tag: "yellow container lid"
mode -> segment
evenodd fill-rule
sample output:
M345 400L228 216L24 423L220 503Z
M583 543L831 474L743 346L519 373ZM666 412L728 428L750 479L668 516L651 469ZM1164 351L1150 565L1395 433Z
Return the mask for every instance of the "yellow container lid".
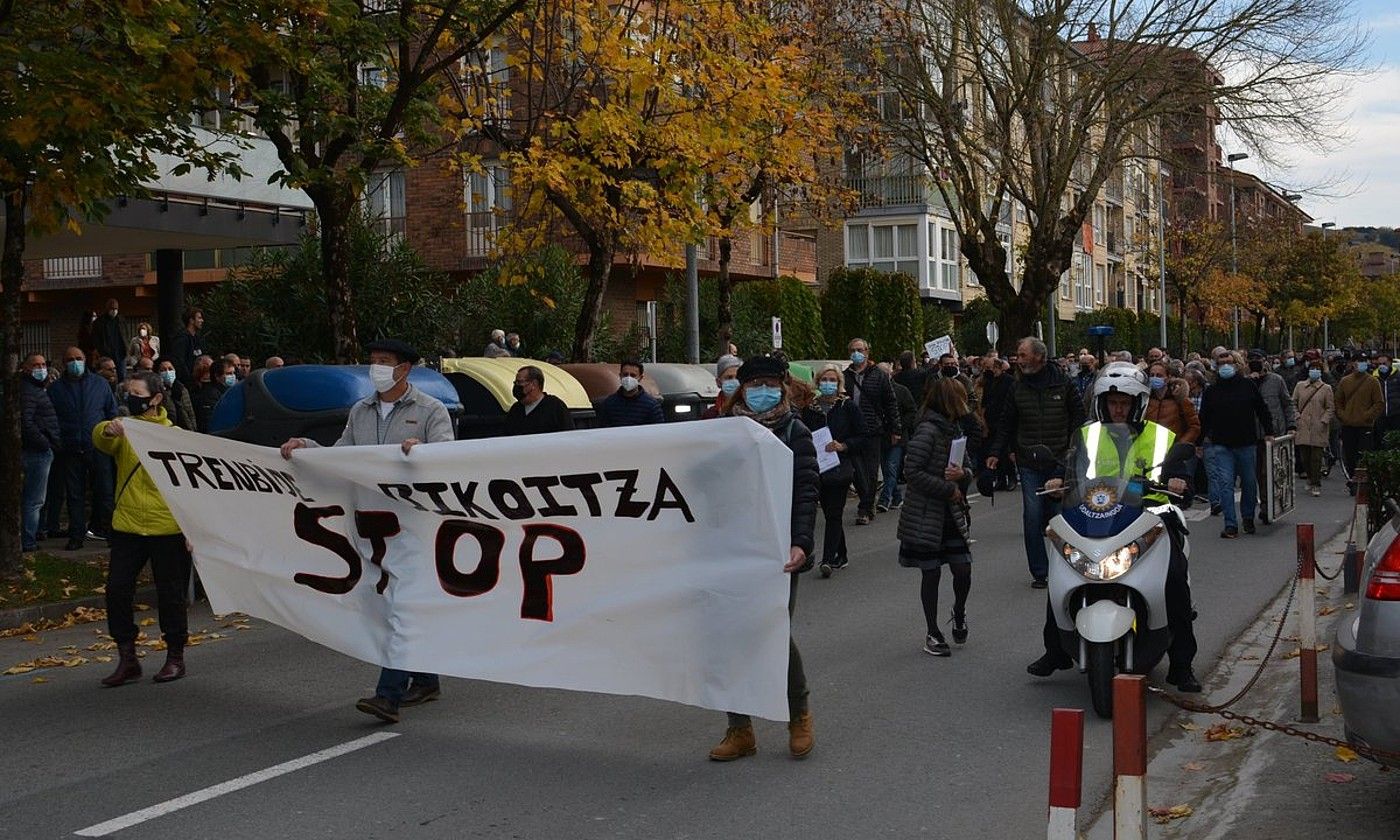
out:
M458 373L466 375L478 382L490 392L505 410L516 401L512 393L516 373L522 366L537 366L543 373L545 381L544 391L561 399L569 409L592 409L592 405L583 387L572 375L558 367L542 361L512 357L493 358L477 357L445 358L441 360L440 371L444 374Z

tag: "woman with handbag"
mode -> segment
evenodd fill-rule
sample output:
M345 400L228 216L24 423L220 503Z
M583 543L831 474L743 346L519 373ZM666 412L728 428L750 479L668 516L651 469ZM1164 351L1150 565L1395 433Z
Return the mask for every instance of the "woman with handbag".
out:
M937 626L938 594L942 566L947 564L953 577L954 599L951 630L955 643L965 643L968 633L965 611L971 582L970 519L965 494L971 482L971 459L965 446L962 458L953 464L949 456L955 439L963 436L959 421L968 412L964 386L951 379L932 380L924 402L922 416L909 442L905 462L907 497L901 511L897 534L900 542L899 565L922 570L921 600L926 621L925 653L938 657L949 657L952 651Z
M1310 496L1320 497L1324 453L1330 443L1330 428L1335 414L1334 391L1324 380L1323 366L1321 360L1313 360L1308 363L1307 375L1296 384L1292 395L1296 410L1296 433L1295 444L1300 453L1300 459L1305 466Z
M838 454L840 464L821 474L820 504L824 519L822 558L818 567L821 577L829 578L833 572L847 566L849 562L843 523L844 508L853 479L853 467L846 452L852 444L859 444L863 437L863 417L843 391L843 376L838 366L829 364L821 369L817 377L817 393L808 405L799 405L801 421L812 431L828 427L832 440L825 445L826 450Z

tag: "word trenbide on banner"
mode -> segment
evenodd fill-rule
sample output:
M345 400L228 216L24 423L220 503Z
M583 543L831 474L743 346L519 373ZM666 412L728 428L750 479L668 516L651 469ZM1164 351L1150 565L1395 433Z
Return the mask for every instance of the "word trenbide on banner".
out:
M196 563L216 612L240 611L272 621L342 653L388 667L532 685L655 697L716 709L786 719L787 580L781 569L790 544L791 454L771 433L747 419L731 419L642 429L583 431L530 438L421 444L406 456L394 445L301 450L288 462L272 449L145 424L130 424L132 443L195 550Z

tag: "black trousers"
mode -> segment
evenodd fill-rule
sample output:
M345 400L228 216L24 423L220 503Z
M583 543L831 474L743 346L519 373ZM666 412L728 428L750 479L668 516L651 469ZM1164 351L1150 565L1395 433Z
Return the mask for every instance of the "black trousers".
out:
M1188 562L1182 549L1181 535L1175 527L1169 527L1168 532L1171 536L1172 550L1164 591L1168 624L1172 637L1168 652L1170 667L1189 667L1193 661L1198 647L1193 628L1195 613L1191 598ZM1043 640L1046 652L1051 655L1068 656L1062 645L1059 630L1047 595L1046 604L1046 618L1043 630Z
M109 542L111 554L106 589L106 602L109 633L118 644L136 641L138 634L133 612L136 580L149 559L157 592L159 623L167 647L177 649L185 647L188 635L186 598L191 574L191 558L186 549L184 534L145 536L113 530Z
M842 518L851 481L847 480L822 481L820 492L820 504L824 517L823 546L821 559L826 562L838 562L847 558L847 549Z
M1373 448L1373 437L1371 428L1343 426L1340 433L1344 467L1347 480L1351 481L1355 473L1361 454Z
M849 455L854 471L854 484L858 497L858 514L869 516L873 515L880 464L880 446L868 441L859 447L850 450Z

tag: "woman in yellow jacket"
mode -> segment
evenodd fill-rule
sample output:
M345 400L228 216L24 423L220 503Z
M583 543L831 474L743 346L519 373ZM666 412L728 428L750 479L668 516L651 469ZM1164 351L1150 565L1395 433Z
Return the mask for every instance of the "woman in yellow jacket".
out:
M128 374L125 401L131 417L98 423L92 432L93 446L117 460L116 498L109 544L111 553L106 588L108 631L118 646L120 659L115 671L101 682L112 688L140 678L142 672L135 648L138 632L132 613L136 579L149 559L157 591L159 623L167 649L167 661L154 678L157 683L173 681L185 676L183 651L187 641L186 593L190 582L191 560L183 534L125 435L124 422L140 421L172 426L163 405L164 395L159 378L150 371Z

